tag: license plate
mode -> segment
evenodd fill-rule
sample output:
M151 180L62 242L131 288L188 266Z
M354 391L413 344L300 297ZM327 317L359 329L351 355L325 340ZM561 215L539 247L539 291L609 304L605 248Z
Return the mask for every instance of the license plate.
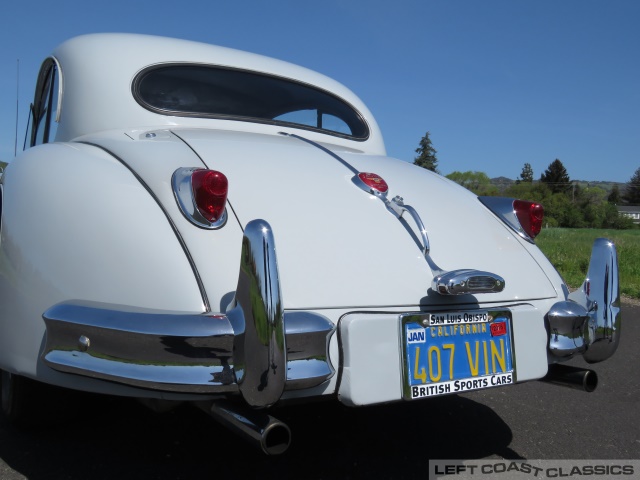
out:
M511 314L510 310L476 310L464 311L401 315L403 368L403 399L415 399L447 394L459 393L514 383L513 356Z

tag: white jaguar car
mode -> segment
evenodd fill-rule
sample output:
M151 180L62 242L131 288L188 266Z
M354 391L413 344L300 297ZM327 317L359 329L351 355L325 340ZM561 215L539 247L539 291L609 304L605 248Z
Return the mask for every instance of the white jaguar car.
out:
M606 239L596 240L583 287L572 293L533 241L542 227L543 207L525 200L477 196L439 175L386 155L382 134L367 107L346 87L314 71L258 55L189 41L130 34L96 34L70 39L41 64L23 153L11 162L1 178L0 296L0 360L4 418L17 423L29 417L28 401L46 384L84 391L140 398L150 404L192 402L269 453L282 453L290 443L289 428L269 414L271 406L327 398L352 406L399 402L428 401L429 397L507 385L537 379L594 390L596 373L561 364L579 354L592 364L610 357L618 346L621 323L616 248Z

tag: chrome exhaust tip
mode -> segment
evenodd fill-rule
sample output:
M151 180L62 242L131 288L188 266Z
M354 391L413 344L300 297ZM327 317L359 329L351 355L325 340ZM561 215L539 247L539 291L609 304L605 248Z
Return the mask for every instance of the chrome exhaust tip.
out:
M549 369L547 375L540 380L544 382L580 390L587 392L593 392L597 388L598 382L597 372L591 370L559 364L549 365Z
M210 403L198 404L199 407L220 423L261 450L268 455L275 455L284 454L291 444L291 431L286 424L262 411L248 409L223 400Z

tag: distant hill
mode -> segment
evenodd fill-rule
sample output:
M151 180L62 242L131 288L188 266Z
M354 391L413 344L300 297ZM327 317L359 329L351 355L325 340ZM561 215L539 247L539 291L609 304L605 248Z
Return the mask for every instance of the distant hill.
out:
M573 180L577 185L583 188L592 187L600 187L608 193L617 185L621 191L624 189L625 183L606 181L595 181ZM491 184L497 187L499 191L503 191L516 182L516 181L503 176L491 179ZM538 180L533 181L537 182Z
M499 177L493 178L490 181L491 185L495 186L498 190L501 195L504 191L513 184L515 183L515 180L513 180L503 176Z
M616 184L620 190L624 190L626 183L613 182L607 181L586 181L578 180L575 182L584 188L587 187L598 187L603 189L608 192L610 192Z

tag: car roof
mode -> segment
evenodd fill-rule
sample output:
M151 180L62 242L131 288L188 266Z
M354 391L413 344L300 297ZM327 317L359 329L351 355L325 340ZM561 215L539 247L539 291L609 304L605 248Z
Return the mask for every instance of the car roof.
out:
M180 39L138 34L116 33L104 33L79 36L66 41L54 50L53 55L60 67L62 80L62 108L56 141L67 141L91 133L122 128L135 128L145 126L178 126L214 128L227 121L227 128L244 129L254 129L259 127L235 122L234 126L228 127L229 120L219 120L195 118L181 118L158 114L145 109L136 102L132 94L132 81L140 71L152 65L179 63L214 65L248 70L295 80L330 92L340 97L359 111L366 121L370 131L369 137L362 142L349 139L329 138L321 133L307 132L313 139L347 145L371 153L384 154L384 145L377 123L364 103L346 87L335 80L306 68L283 61L260 55L224 47ZM271 126L262 125L260 131Z

